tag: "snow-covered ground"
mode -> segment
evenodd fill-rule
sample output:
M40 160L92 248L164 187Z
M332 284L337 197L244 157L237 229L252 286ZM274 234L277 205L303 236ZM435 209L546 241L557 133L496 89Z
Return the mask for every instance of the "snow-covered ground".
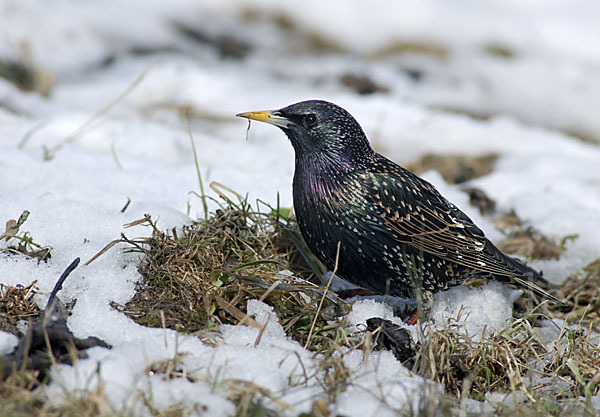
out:
M189 192L199 190L190 142L181 111L187 108L204 182L217 181L255 199L291 205L293 150L279 129L253 123L246 142L246 122L233 116L238 112L282 107L302 99L320 98L342 105L358 119L377 149L403 165L428 152L479 155L496 151L500 156L493 173L471 182L497 201L500 211L514 209L521 219L557 241L568 235L577 235L559 260L531 262L556 284L600 256L600 146L600 48L600 3L593 0L462 1L374 2L323 1L284 2L271 0L82 2L74 1L5 0L0 3L0 59L29 59L40 74L55 81L48 96L22 91L0 77L0 221L16 218L26 209L32 213L23 227L38 243L52 247L52 260L41 264L18 257L0 257L0 282L11 286L35 281L44 295L38 300L41 307L62 271L77 255L86 261L122 232L124 224L150 213L162 229L182 225L203 213L201 201ZM258 330L243 326L222 328L222 342L216 348L172 331L141 327L109 306L109 302L126 303L134 294L139 259L113 249L88 266L79 266L59 295L65 301L78 299L68 324L77 337L97 336L114 346L112 350L93 348L87 360L54 369L49 393L56 401L69 392L94 388L100 377L113 408L142 408L139 392L150 393L158 410L176 404L207 406L210 415L232 415L235 406L226 399L226 380L245 379L270 390L289 405L285 412L293 416L308 410L315 399L325 395L315 376L303 381L303 373L315 374L319 360L285 335L273 316L259 346L253 346ZM355 379L332 407L341 416L393 415L423 393L441 389L403 369L389 352L374 353L365 365L359 351L344 358ZM497 243L503 236L488 217L483 217L456 185L448 185L436 172L423 175L464 211ZM499 302L492 315L479 310L493 291L499 301L513 296L495 287L463 298L472 310L470 317L498 317L489 324L502 327L509 307ZM185 352L184 363L196 382L181 378L167 381L144 371L150 363L171 358ZM361 96L339 81L347 73L369 76L388 91ZM213 45L233 37L246 56L228 56ZM359 302L362 318L389 312L381 303ZM269 313L268 306L255 302L247 307L263 323ZM176 29L183 26L199 30L207 41L196 42ZM0 351L10 351L17 339L2 333ZM130 238L148 234L147 228L127 229ZM464 113L486 116L482 121ZM128 93L104 112L124 92Z

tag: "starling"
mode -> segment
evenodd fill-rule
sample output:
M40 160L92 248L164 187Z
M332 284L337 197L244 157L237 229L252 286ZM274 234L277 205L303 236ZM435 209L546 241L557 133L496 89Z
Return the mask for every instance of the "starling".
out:
M237 116L272 124L283 130L295 150L295 169L293 181L293 203L300 231L308 246L325 266L346 280L377 293L413 298L421 295L429 301L434 293L459 284L469 277L483 277L524 287L543 297L562 304L559 300L535 285L532 281L546 282L541 275L519 261L504 254L491 243L469 217L440 194L431 184L374 151L360 125L346 110L330 102L311 100L297 103L278 110L241 113Z

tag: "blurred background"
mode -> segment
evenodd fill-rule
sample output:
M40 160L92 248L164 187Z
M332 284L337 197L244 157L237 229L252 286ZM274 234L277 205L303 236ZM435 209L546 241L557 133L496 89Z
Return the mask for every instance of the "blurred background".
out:
M478 119L501 114L511 115L523 122L560 130L588 141L600 142L600 120L594 110L600 102L600 3L592 0L552 0L372 1L367 5L357 1L321 1L285 2L270 0L238 0L113 1L90 2L70 1L1 0L0 5L0 75L24 90L50 96L60 93L62 84L95 80L103 74L118 73L130 82L143 71L149 72L145 84L159 84L146 104L148 111L156 110L156 105L186 107L199 117L225 117L231 109L251 105L282 106L305 97L375 96L414 102L445 111L462 112ZM11 101L4 87L1 105L11 107ZM93 92L82 105L98 106ZM16 102L14 111L25 111Z

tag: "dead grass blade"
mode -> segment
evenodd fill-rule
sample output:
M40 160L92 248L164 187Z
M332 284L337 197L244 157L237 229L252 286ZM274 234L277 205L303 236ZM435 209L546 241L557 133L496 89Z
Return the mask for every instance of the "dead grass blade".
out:
M44 160L52 159L56 153L64 146L73 142L83 135L88 132L96 121L103 116L120 102L128 95L140 84L147 74L149 70L145 70L121 93L114 99L95 113L77 129L55 146L48 148L44 147Z

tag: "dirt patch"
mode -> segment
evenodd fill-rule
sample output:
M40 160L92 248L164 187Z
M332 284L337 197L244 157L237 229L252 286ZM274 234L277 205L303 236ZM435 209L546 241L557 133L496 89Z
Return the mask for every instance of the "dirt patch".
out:
M340 81L344 86L349 88L361 95L367 95L380 92L380 93L384 93L389 92L389 88L380 84L367 75L361 74L349 73L345 73L340 77Z
M503 241L498 244L498 248L505 253L517 254L528 259L559 259L561 254L567 249L559 245L549 238L545 236L534 228L530 226L528 227L511 232Z
M492 173L498 154L488 154L480 156L449 155L431 154L426 154L416 161L406 166L408 169L418 175L429 170L437 170L447 183L458 184Z
M496 208L496 202L492 199L482 190L478 188L474 187L468 187L461 190L469 195L470 204L479 209L481 214L485 215L490 214L494 212Z

